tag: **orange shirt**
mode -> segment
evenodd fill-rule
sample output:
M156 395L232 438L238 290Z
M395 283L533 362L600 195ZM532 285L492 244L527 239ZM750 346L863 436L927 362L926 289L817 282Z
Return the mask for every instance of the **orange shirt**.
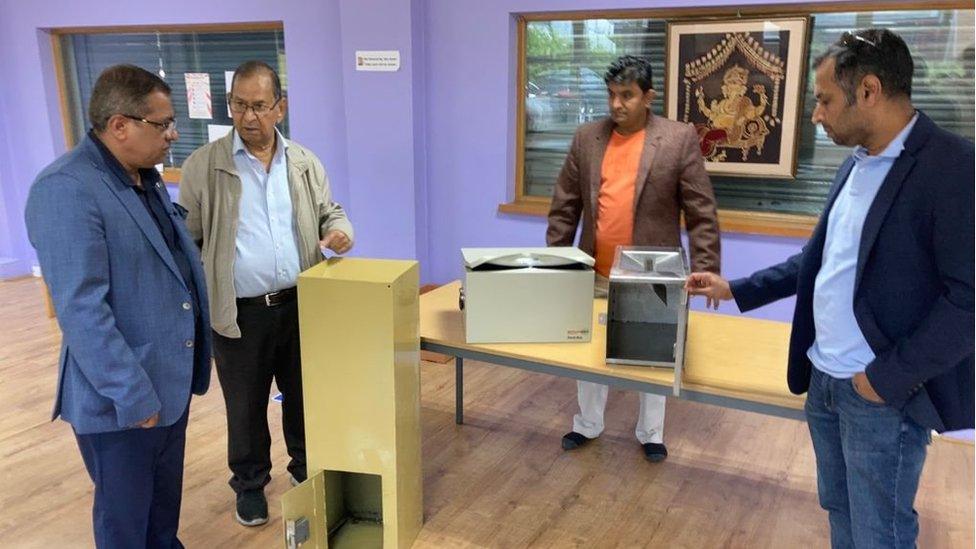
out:
M641 130L635 133L625 136L612 132L602 163L595 240L595 269L601 276L608 277L613 263L615 251L618 245L630 245L632 241L635 186L638 168L644 144L646 130Z

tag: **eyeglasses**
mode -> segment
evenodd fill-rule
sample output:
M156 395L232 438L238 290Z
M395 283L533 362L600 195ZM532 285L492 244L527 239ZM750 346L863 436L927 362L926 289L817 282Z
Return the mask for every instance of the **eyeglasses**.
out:
M848 31L843 34L841 38L842 43L847 46L852 48L859 43L863 43L873 48L878 49L878 43L862 36Z
M155 127L163 133L176 131L177 123L175 119L164 122L158 122L149 120L143 117L133 116L135 115L122 114L123 117L145 123Z
M250 104L240 100L228 96L228 104L232 113L242 115L246 114L249 109L253 111L256 116L261 117L266 115L277 106L281 99L280 97L277 99L270 105L264 103Z

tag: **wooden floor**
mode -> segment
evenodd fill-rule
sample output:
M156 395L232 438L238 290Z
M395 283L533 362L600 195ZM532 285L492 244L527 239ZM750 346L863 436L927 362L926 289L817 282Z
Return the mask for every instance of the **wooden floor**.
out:
M468 361L466 365L466 425L453 424L453 364L422 364L422 410L425 524L415 547L827 547L827 516L817 505L813 452L804 423L669 399L665 433L671 457L662 464L648 464L632 434L638 401L633 393L612 391L607 412L608 429L598 441L576 452L564 453L558 444L576 408L574 381ZM55 322L45 317L40 283L35 279L0 282L0 496L0 547L91 547L90 514L92 489L67 424L47 421L55 387L59 334ZM215 375L211 391L191 404L180 538L189 548L281 546L279 495L288 488L278 406L270 404L274 441L274 477L267 490L271 506L270 524L254 529L241 527L232 519L233 501L225 465L225 415ZM938 439L931 447L916 506L921 516L921 547L974 547L974 445Z

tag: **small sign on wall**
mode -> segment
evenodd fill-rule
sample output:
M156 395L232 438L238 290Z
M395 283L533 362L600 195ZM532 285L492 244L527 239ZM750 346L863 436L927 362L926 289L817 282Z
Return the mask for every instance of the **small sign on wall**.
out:
M189 118L194 119L212 119L212 106L209 73L184 73L185 82L186 88Z
M395 72L399 70L400 66L400 54L399 50L378 51L361 51L357 50L355 62L357 71Z

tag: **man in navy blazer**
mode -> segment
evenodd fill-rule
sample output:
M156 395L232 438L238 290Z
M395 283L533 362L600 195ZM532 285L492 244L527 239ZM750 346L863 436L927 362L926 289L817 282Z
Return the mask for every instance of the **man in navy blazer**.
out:
M93 519L97 547L183 547L177 538L186 427L190 395L206 392L210 374L210 332L204 277L196 248L153 165L162 162L177 136L169 86L154 74L129 64L106 68L94 86L89 109L93 129L78 146L43 170L32 185L26 207L27 230L51 294L63 336L54 417L61 416L74 429L81 454L95 487Z
M911 104L912 57L902 39L884 28L847 33L815 61L817 105L812 117L837 144L857 147L838 171L821 218L804 250L780 264L730 283L711 273L693 273L688 282L689 293L706 296L710 305L732 298L743 312L791 295L797 295L788 359L788 384L793 393L808 393L805 409L816 456L820 504L828 511L833 547L914 547L919 527L913 504L931 432L974 427L974 144L943 130Z

